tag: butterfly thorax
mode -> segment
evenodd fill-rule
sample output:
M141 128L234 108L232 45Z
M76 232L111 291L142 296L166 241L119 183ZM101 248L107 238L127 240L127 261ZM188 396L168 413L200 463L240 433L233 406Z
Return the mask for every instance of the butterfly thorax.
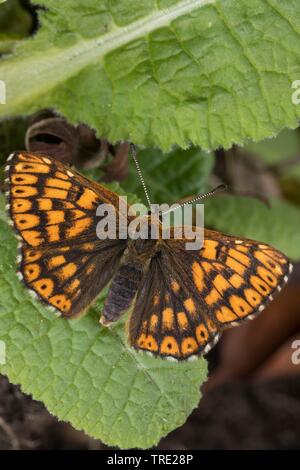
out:
M145 223L144 238L134 238L135 233L131 233L132 238L128 240L127 248L125 251L119 267L112 282L108 295L106 299L101 319L101 323L107 325L114 322L119 319L122 314L129 308L134 300L139 287L144 276L149 266L151 259L159 252L162 241L160 237L160 229L159 222L155 221L157 225L153 226L153 222L147 217L144 221ZM153 234L157 235L154 239L150 238ZM136 235L140 235L140 231Z

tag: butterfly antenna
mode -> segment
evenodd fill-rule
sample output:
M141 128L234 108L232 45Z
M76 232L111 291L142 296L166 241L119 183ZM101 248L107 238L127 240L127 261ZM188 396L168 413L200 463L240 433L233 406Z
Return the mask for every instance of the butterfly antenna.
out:
M149 195L144 179L139 163L137 157L136 152L136 148L134 144L130 144L130 152L135 164L137 171L139 177L145 194L149 208L151 208L151 202L149 196Z
M162 215L166 214L172 211L174 211L181 207L183 207L187 205L192 204L200 200L208 198L220 192L226 191L227 187L225 184L221 184L215 188L203 194L197 196L189 200L179 204L173 208L170 209L162 213Z

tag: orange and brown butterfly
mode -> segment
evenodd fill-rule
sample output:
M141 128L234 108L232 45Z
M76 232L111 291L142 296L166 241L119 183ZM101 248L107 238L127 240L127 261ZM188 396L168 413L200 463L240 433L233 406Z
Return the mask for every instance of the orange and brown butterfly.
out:
M110 203L118 210L118 195L99 184L84 177L74 170L51 158L25 152L16 152L8 158L6 169L7 209L13 226L20 241L19 268L19 276L30 292L54 311L68 318L75 317L85 312L103 288L112 280L102 313L101 323L107 326L116 321L133 305L128 322L128 341L135 349L149 352L162 358L181 360L192 359L207 352L217 341L223 330L252 318L264 309L286 282L292 267L285 255L268 245L251 240L232 237L214 231L204 230L204 246L198 251L186 251L186 240L174 238L153 240L111 239L101 240L96 235L97 216L95 211L100 204Z

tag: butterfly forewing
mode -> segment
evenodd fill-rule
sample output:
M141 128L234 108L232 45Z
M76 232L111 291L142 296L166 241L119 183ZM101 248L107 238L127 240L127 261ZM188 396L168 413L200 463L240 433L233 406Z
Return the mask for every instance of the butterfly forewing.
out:
M53 159L24 152L12 154L9 159L6 174L8 209L13 225L21 241L20 274L23 278L25 285L47 304L65 315L74 316L84 311L112 276L126 247L126 240L98 240L96 233L96 226L99 219L95 216L98 205L111 203L118 212L118 195L91 181Z

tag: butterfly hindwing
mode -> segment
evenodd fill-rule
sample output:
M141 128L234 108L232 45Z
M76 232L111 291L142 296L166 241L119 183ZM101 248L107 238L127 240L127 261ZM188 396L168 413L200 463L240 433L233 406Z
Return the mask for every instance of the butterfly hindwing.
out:
M6 175L8 210L12 223L20 241L20 274L26 287L36 294L38 298L64 315L73 316L82 313L111 278L119 262L126 247L126 240L98 240L96 233L96 225L99 220L96 216L96 209L100 204L111 203L118 210L118 195L89 180L55 160L25 152L17 152L10 157L6 169Z
M250 240L241 240L211 231L205 231L204 245L200 251L186 250L186 239L175 239L165 240L159 252L152 260L143 285L137 295L137 302L129 322L129 341L135 348L149 351L157 355L179 359L184 359L206 353L217 340L221 331L229 327L251 318L264 309L285 283L291 270L291 265L284 255L270 246Z
M162 257L157 257L152 260L143 284L138 292L136 304L129 320L129 342L137 349L148 351L158 356L177 359L186 359L191 356L196 355L205 350L207 345L215 343L218 338L217 327L209 317L199 313L199 307L191 295L191 291L179 277L172 274L172 265L167 271Z
M123 243L109 241L100 243L96 242L88 242L69 245L63 244L48 249L23 246L19 272L26 287L42 301L53 308L59 313L69 317L77 316L83 313L109 281L117 268L125 247Z

